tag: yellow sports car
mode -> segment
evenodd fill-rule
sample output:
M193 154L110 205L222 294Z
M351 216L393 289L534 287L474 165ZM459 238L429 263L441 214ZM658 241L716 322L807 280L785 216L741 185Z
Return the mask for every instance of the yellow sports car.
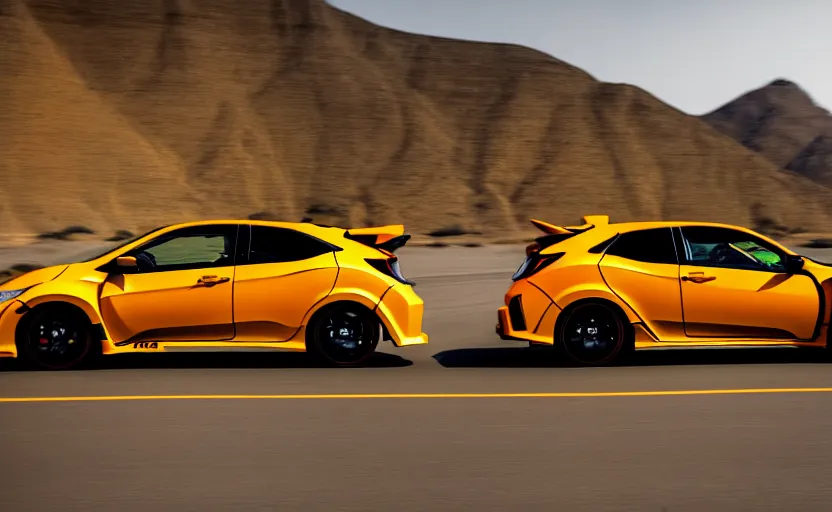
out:
M421 330L424 303L401 272L394 251L410 240L402 225L347 230L311 224L258 221L213 221L182 224L159 228L86 261L34 270L0 285L0 357L22 357L44 369L65 369L74 367L91 355L230 347L270 348L313 352L329 364L349 366L362 364L374 352L381 337L400 347L427 343L428 338Z
M723 224L690 222L655 222L609 223L608 216L584 216L584 226L563 227L531 220L544 234L526 249L526 259L514 275L504 306L498 309L497 333L504 339L526 340L534 344L553 345L573 363L585 365L607 365L629 350L664 347L784 345L827 348L832 284L832 267L801 256L772 240L745 228Z

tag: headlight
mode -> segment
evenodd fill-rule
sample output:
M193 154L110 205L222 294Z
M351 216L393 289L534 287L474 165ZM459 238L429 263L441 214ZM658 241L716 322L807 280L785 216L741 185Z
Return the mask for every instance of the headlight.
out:
M27 290L25 289L18 290L12 290L0 291L0 304L5 302L13 299L19 296Z

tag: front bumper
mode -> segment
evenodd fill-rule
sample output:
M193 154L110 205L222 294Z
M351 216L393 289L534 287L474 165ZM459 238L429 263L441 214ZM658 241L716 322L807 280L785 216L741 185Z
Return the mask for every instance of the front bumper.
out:
M0 357L17 357L17 349L15 341L15 333L17 325L21 315L15 313L16 308L17 309L24 304L17 299L13 299L0 304Z

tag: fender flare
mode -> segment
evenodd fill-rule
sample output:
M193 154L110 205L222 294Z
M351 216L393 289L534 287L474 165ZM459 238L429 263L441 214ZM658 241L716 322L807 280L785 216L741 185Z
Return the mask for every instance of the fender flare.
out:
M391 323L383 309L379 307L384 296L392 286L389 286L379 298L365 290L357 289L335 291L317 303L311 308L307 312L302 321L301 327L304 331L315 314L328 305L339 302L351 302L359 304L365 307L376 316L380 323L382 335L396 341L394 332L391 328Z
M365 307L372 312L377 314L378 305L381 301L381 297L377 297L363 290L353 289L355 290L334 291L319 301L309 309L303 317L301 325L305 327L314 315L323 308L331 304L338 302L352 302L357 303Z
M632 324L642 322L642 320L634 310L622 299L611 291L601 287L597 287L587 288L583 287L578 289L573 288L568 290L554 298L554 302L563 310L567 309L571 305L579 301L590 299L603 300L613 303L621 309L629 322Z
M49 303L67 303L79 308L86 314L92 325L102 324L102 322L99 314L95 307L87 301L76 296L60 294L48 294L44 295L39 295L29 299L22 301L27 308L31 309Z

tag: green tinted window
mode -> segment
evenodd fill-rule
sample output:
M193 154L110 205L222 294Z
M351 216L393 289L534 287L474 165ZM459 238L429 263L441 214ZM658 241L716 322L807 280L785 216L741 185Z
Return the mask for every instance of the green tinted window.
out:
M750 234L740 231L731 229L696 226L682 228L682 232L685 239L687 261L691 264L777 271L785 271L785 256L777 248Z
M781 265L783 265L783 260L780 255L759 245L755 242L751 241L747 241L743 242L738 242L733 245L747 253L753 257L763 265L771 267Z

